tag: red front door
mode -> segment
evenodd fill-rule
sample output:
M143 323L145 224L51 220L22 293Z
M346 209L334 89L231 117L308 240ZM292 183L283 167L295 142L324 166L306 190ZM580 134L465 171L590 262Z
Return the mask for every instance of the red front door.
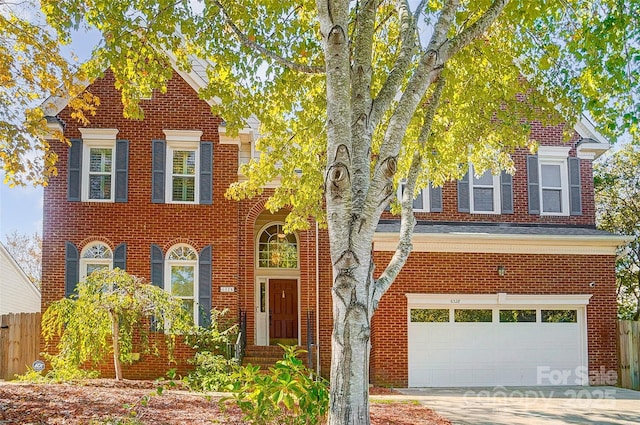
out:
M287 279L269 279L269 286L270 340L270 344L282 343L285 344L297 344L298 336L298 305L297 280Z

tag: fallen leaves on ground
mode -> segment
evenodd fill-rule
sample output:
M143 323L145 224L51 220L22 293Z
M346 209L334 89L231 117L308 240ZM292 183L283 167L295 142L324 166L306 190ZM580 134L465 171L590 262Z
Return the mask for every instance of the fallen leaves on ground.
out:
M161 396L151 396L145 406L141 401L151 394L157 385L149 381L119 381L101 379L73 384L0 383L0 424L74 425L85 424L92 422L100 424L116 423L125 418L136 418L141 424L183 424L196 425L222 424L229 425L244 424L241 411L231 403L225 408L221 408L219 403L220 397L206 397L199 394L185 391L165 391ZM371 425L446 425L451 423L424 406L409 402L373 401L371 405Z

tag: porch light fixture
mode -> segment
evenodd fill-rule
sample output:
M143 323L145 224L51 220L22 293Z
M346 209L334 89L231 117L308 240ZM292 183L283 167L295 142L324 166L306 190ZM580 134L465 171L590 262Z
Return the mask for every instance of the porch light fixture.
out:
M499 265L497 268L497 272L500 277L504 277L506 273L506 267L503 265Z

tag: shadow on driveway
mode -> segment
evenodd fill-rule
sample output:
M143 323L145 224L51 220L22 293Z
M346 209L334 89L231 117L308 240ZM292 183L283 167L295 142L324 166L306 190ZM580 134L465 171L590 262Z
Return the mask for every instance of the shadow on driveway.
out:
M598 424L640 424L640 392L609 386L594 387L504 387L397 389L402 395L383 397L387 399L396 397L417 400L450 420L455 424L484 425L534 425L579 424L583 425Z

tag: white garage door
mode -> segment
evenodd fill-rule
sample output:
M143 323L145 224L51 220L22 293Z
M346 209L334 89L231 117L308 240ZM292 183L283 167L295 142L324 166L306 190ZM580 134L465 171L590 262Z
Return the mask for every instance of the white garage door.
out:
M408 349L409 387L489 386L546 385L586 385L586 338L585 307L589 296L524 296L499 294L492 295L409 295L408 328Z

